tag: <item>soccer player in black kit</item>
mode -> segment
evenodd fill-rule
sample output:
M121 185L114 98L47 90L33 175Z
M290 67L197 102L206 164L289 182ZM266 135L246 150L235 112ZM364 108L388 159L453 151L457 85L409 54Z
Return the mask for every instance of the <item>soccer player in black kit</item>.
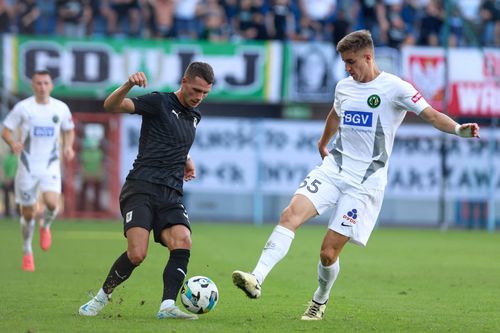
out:
M188 181L195 177L195 167L188 154L194 140L196 128L202 116L197 108L210 91L214 82L213 68L208 63L194 62L189 65L184 74L180 88L175 92L166 93L156 92L133 98L126 98L127 93L135 86L146 87L148 81L142 71L131 75L124 84L108 96L104 103L105 110L113 112L138 114L142 116L142 122L138 155L122 189L120 196L120 207L124 222L124 232L127 239L127 250L117 258L97 295L79 309L79 315L96 316L108 302L114 289L128 278L136 267L145 259L148 247L149 233L153 232L155 241L167 247L171 253L163 274L164 291L157 318L188 319L197 319L196 315L181 311L175 304L179 291L186 276L191 246L191 232L189 219L182 202L183 180Z

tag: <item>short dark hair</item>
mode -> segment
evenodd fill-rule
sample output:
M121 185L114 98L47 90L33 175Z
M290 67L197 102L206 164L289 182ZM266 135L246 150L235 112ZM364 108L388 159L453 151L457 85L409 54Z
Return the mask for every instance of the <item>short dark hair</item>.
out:
M337 45L337 50L339 53L350 52L356 52L360 50L368 48L374 51L374 46L372 37L370 31L366 30L358 30L353 32L352 32L342 38Z
M42 70L37 70L33 72L32 78L36 75L48 75L52 78L50 71L46 69L40 69Z
M200 77L210 84L213 84L215 80L215 76L212 67L208 63L200 62L191 62L185 71L184 76L188 77L189 78L193 78L197 76Z

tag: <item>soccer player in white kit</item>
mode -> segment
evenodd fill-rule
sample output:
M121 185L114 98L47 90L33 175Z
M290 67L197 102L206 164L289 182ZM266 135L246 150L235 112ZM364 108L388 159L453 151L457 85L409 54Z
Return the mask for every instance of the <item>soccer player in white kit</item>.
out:
M441 131L463 137L479 137L479 127L476 123L458 124L448 116L433 109L412 85L391 74L380 71L375 63L373 42L369 30L359 30L346 35L336 46L350 76L337 83L333 107L327 117L323 134L318 143L319 150L323 163L308 174L283 212L277 225L268 240L253 272L233 271L233 283L251 298L260 298L262 283L271 270L287 253L298 228L311 218L324 212L330 207L334 208L321 248L318 266L318 286L301 320L322 320L331 289L339 273L339 255L348 241L365 247L375 224L382 204L387 178L387 170L396 132L403 120L407 111L415 113ZM329 152L326 146L336 133L333 149Z
M15 190L16 202L20 204L21 214L20 221L23 239L23 259L22 268L26 271L34 271L35 267L32 248L32 240L35 227L35 220L37 208L38 192L41 192L41 198L45 208L40 228L40 246L45 252L51 247L51 238L50 227L57 213L57 209L61 187L61 170L59 156L59 138L62 131L63 145L63 156L70 161L74 156L73 144L74 140L74 126L69 108L65 103L50 96L53 89L53 83L49 72L45 70L35 71L32 77L32 88L34 95L21 101L15 105L12 111L8 113L3 123L2 137L11 148L13 152L19 156L18 168L15 180ZM20 139L15 133L20 129Z

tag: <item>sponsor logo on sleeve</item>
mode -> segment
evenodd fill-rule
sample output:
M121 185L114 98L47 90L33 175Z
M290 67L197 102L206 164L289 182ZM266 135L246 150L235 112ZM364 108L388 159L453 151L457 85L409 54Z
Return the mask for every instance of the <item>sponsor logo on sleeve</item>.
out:
M421 93L419 92L417 92L411 99L413 103L417 103L422 97Z

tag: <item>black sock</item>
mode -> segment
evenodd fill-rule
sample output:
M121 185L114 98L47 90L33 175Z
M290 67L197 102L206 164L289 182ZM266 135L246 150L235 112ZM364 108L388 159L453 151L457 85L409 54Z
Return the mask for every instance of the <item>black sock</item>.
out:
M162 301L168 299L176 300L179 291L182 285L187 273L187 268L189 260L190 254L190 250L186 249L177 249L171 251L169 259L163 273L163 277L164 289Z
M102 287L103 291L107 294L111 294L114 289L120 284L129 278L132 272L137 266L132 263L128 257L125 251L114 263L109 272L107 277Z

